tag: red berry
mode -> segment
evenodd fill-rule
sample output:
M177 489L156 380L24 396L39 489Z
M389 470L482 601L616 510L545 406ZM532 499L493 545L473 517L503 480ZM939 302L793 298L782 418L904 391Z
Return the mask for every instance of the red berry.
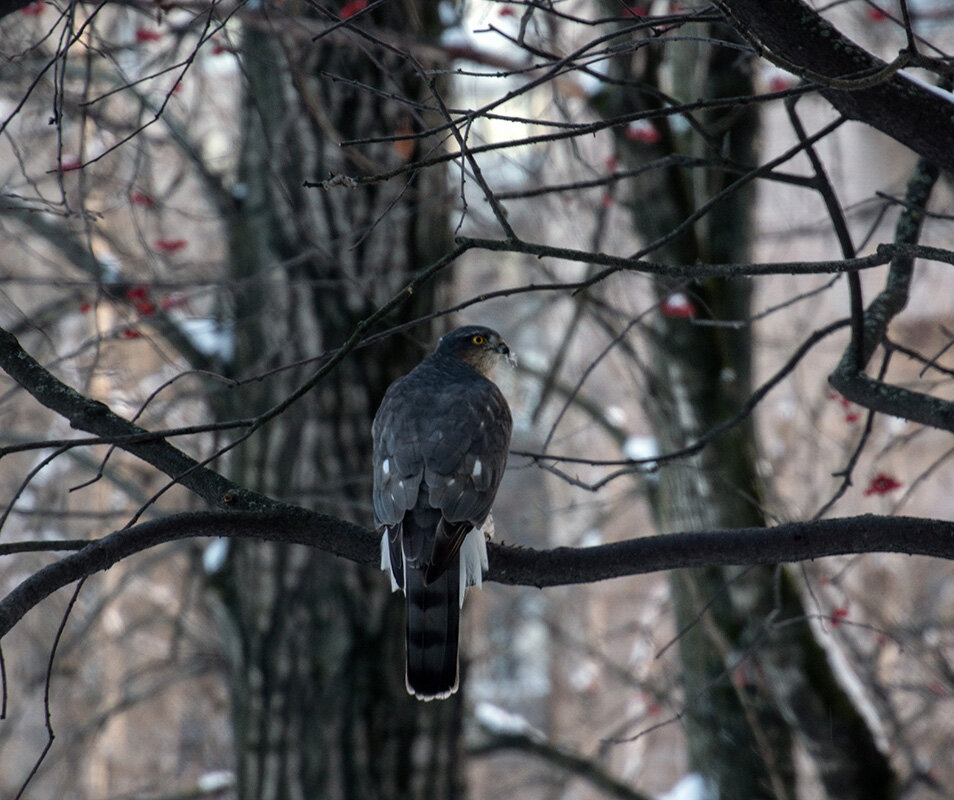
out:
M346 19L351 17L363 10L367 7L367 0L350 0L341 7L339 14L339 19Z
M160 251L166 253L172 253L177 252L187 247L188 243L185 239L159 239L154 244L155 248Z

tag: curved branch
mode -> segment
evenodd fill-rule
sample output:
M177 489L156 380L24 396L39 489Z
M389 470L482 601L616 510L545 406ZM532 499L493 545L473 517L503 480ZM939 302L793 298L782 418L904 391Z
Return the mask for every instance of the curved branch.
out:
M634 790L626 783L612 775L594 759L581 755L533 733L521 731L496 731L482 724L482 733L488 738L468 750L469 756L484 757L500 753L522 752L540 759L550 766L590 782L605 795L623 800L649 800L648 796Z
M216 472L201 465L185 453L163 440L141 440L149 432L114 413L109 407L84 395L60 381L27 353L11 333L0 328L0 367L38 401L70 422L71 427L103 437L132 437L132 441L117 442L123 449L152 465L213 505L223 508L280 508L281 504L266 497L243 489Z
M889 323L906 305L915 258L902 250L892 260L885 287L866 309L860 309L860 288L857 299L853 299L853 316L860 316L861 326L854 326L850 343L834 372L829 377L830 384L846 398L873 411L889 414L940 429L954 432L954 404L945 399L901 386L885 383L881 378L873 379L863 369L876 347L883 339ZM897 245L914 247L919 237L924 219L924 209L939 175L938 167L921 157L909 184L904 209L898 221L895 236Z
M947 170L954 170L954 96L919 82L904 74L891 74L890 78L874 84L849 79L883 77L890 74L886 64L843 35L801 0L717 0L716 4L734 27L751 41L759 51L782 59L811 80L823 82L819 92L845 117L869 124Z
M0 601L0 638L12 629L24 614L55 591L87 576L109 568L123 559L161 544L188 538L203 537L253 538L315 546L358 563L367 564L378 563L380 556L377 536L351 523L315 512L288 507L284 511L259 512L205 512L187 513L145 522L91 541L80 550L44 567L23 581ZM74 546L74 542L64 542L64 548Z
M490 544L490 568L485 579L505 584L542 587L587 583L620 577L689 567L770 564L801 561L836 555L883 552L923 555L954 560L954 522L918 518L867 516L787 523L771 528L753 528L656 535L588 548L559 547L546 551ZM108 568L126 557L166 542L196 537L253 538L312 546L363 565L378 566L380 555L378 535L351 523L312 511L290 507L278 512L197 512L153 520L108 535L35 572L0 601L0 638L12 629L25 613L61 587Z

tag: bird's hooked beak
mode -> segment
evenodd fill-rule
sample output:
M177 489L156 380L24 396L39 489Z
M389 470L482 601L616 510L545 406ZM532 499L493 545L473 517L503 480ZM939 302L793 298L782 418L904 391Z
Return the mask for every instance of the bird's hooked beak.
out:
M517 367L517 359L516 354L512 352L508 345L502 340L501 340L495 349L498 354L506 358L511 367Z

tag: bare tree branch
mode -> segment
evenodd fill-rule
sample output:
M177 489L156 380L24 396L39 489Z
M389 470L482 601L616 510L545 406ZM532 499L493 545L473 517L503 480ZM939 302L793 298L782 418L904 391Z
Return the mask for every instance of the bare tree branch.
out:
M954 560L954 522L921 518L864 516L787 523L771 528L751 528L656 535L593 547L543 550L490 544L488 580L511 585L546 587L587 583L625 576L692 567L788 563L838 555L878 552L928 556ZM335 517L287 505L282 511L196 512L155 519L105 536L31 575L0 601L0 638L12 629L24 614L58 589L111 566L129 556L167 542L196 537L254 538L316 547L360 564L377 567L380 559L379 535Z
M798 0L717 0L716 4L726 15L728 21L753 43L759 53L779 57L809 80L822 83L820 93L847 118L864 122L880 130L946 170L954 170L954 113L954 99L947 93L922 84L902 74L892 74L890 78L871 86L863 85L848 89L841 81L876 75L887 67L885 63L848 39L806 4Z
M486 726L482 726L483 733L489 738L470 748L469 753L474 756L491 756L498 753L517 751L539 758L548 764L589 782L608 796L625 800L649 800L648 796L636 791L627 784L609 773L596 761L562 747L541 736L535 736L530 733L521 731L504 732L496 731Z

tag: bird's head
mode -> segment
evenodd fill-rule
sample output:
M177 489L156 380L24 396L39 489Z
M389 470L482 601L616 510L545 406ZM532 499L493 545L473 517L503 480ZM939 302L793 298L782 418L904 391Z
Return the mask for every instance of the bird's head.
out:
M513 366L516 362L516 358L506 343L496 331L483 326L466 326L455 329L442 337L437 347L436 354L452 356L469 364L483 374L488 375L500 357L506 358Z

